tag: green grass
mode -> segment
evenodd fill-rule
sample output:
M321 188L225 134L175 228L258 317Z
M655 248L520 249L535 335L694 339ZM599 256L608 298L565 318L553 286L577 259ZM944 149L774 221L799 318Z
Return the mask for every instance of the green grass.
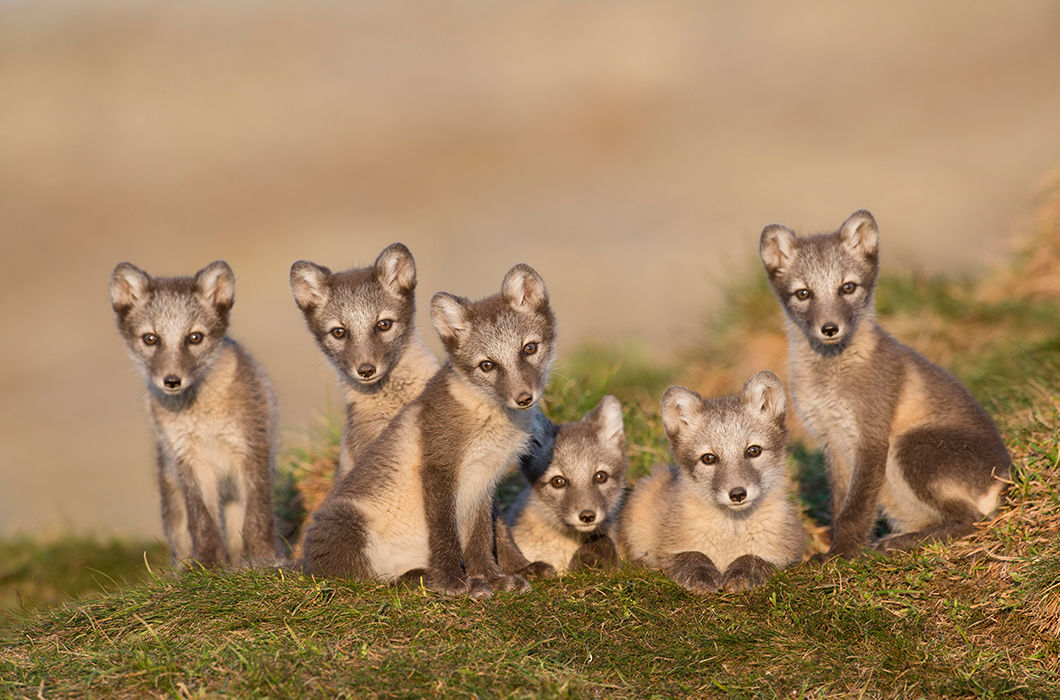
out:
M885 277L877 294L882 324L953 369L996 418L1017 463L1016 482L1001 513L971 538L906 554L797 566L748 594L696 597L657 573L629 568L607 573L580 573L536 583L531 593L479 602L363 582L312 579L285 571L189 572L178 578L148 572L137 547L78 543L45 548L27 542L0 545L0 561L23 561L0 568L8 624L0 625L0 696L402 696L415 695L589 697L809 696L1060 697L1060 310L1055 300L990 299L973 280ZM669 458L656 407L665 386L737 371L747 340L781 333L775 299L758 279L733 293L725 311L711 322L707 336L676 368L661 367L631 352L588 347L565 358L554 374L543 407L555 420L576 420L610 392L624 404L632 475ZM828 506L822 456L799 437L791 450L803 504L811 521L828 522ZM333 424L287 460L289 473L333 459L336 430ZM11 613L16 588L27 607L52 606Z

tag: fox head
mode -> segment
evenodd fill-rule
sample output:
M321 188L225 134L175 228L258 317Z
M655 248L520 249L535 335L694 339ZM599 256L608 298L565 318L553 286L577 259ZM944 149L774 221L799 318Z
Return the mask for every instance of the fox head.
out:
M393 243L382 251L372 266L337 272L311 262L300 260L291 265L290 283L294 298L319 346L345 380L354 386L370 386L382 381L399 361L414 333L416 270L413 258L407 247L400 243Z
M849 343L860 321L873 316L873 296L878 273L878 227L873 217L867 210L859 210L850 216L836 232L807 237L799 237L789 229L775 224L765 227L760 237L760 255L772 288L789 319L802 330L810 344L818 352L829 354L842 351Z
M608 395L580 421L559 426L550 444L544 444L542 458L524 461L522 465L523 474L531 484L535 499L544 507L540 510L558 531L571 530L583 533L593 532L618 508L622 497L627 463L621 406L616 398Z
M786 432L785 421L786 403L784 387L776 375L767 370L752 375L739 394L708 400L686 388L675 386L666 391L661 402L661 416L676 464L689 477L703 500L728 511L740 511L753 508L761 498L786 479Z
M431 302L432 322L442 341L452 367L467 384L511 410L526 410L533 406L542 395L555 354L556 323L544 282L534 269L523 263L512 268L504 278L500 293L478 301L473 301L443 292L435 294Z
M111 276L110 293L118 324L134 359L140 367L152 389L166 395L178 395L190 390L211 366L226 334L230 310L234 302L234 274L226 262L217 260L190 277L155 278L127 261L117 265Z

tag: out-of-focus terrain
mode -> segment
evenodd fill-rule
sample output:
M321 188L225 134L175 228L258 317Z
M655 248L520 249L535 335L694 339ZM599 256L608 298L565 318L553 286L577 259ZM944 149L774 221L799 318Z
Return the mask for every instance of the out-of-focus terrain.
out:
M368 263L392 239L407 242L419 263L422 333L433 341L425 301L438 288L477 297L495 291L506 268L521 260L536 266L549 285L567 351L582 342L636 343L665 358L688 346L735 275L752 273L759 229L774 220L801 230L835 227L855 208L870 207L882 225L885 270L962 271L987 267L1010 249L1010 222L1024 214L1037 180L1060 156L1060 7L1053 2L995 3L780 4L462 3L425 6L376 2L291 5L270 2L151 4L98 2L0 2L0 228L4 262L0 288L0 454L0 534L78 531L143 535L159 532L149 425L142 408L141 383L115 330L105 285L114 263L127 259L158 275L191 272L215 258L227 258L239 277L233 329L273 375L291 444L339 394L291 299L286 278L291 261L303 257L335 267Z

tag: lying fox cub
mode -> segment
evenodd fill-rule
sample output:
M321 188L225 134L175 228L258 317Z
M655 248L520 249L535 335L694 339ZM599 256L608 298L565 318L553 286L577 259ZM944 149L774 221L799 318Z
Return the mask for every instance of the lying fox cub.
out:
M630 560L662 569L684 588L696 593L745 590L765 582L774 570L794 564L801 559L804 537L795 505L790 499L786 462L785 391L775 374L764 370L751 377L739 394L710 400L682 387L670 387L661 400L661 415L676 465L658 468L638 483L619 522L619 542L622 554Z
M617 551L609 533L614 515L621 503L627 463L621 406L614 396L606 396L580 421L557 426L544 418L541 434L535 437L533 452L522 462L521 469L529 484L519 496L506 517L512 540L498 534L497 553L500 566L506 572L519 573L536 563L538 571L547 571L549 566L557 572L589 566L609 567L617 564Z

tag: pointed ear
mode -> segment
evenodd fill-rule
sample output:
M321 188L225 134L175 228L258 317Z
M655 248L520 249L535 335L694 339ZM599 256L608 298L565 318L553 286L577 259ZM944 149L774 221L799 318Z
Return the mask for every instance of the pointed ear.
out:
M701 409L703 404L703 399L699 394L686 388L678 386L670 386L663 395L660 406L660 411L663 424L668 437L673 442L681 433L690 426L691 422Z
M509 270L502 283L501 293L503 297L512 307L522 311L530 311L547 305L549 301L548 294L543 280L535 270L526 264L520 263Z
M444 343L448 345L452 343L460 343L465 339L470 328L467 300L445 292L438 292L432 297L430 305L432 324Z
M110 293L113 309L118 312L123 312L145 301L149 294L151 278L146 272L128 262L122 262L116 266L112 273L110 284Z
M744 402L751 410L777 422L784 423L786 411L786 396L783 384L773 372L764 369L752 376L745 384L742 391L742 397Z
M783 226L776 224L770 224L763 229L760 239L760 257L767 272L771 277L790 266L797 254L797 238L794 232Z
M866 210L860 210L855 212L844 222L839 231L840 240L843 247L853 254L869 259L876 259L878 252L878 226L872 214Z
M305 312L318 308L326 303L329 297L332 274L328 268L302 259L293 263L290 272L290 284L295 301L301 310Z
M618 449L624 449L624 430L623 419L620 402L613 396L606 394L599 403L587 416L591 421L602 443L612 446Z
M218 260L211 263L196 273L194 279L195 291L202 299L211 304L220 311L228 311L234 303L234 290L235 280L233 271L225 261Z
M390 245L382 251L375 262L375 271L378 279L385 289L395 296L405 296L414 290L417 282L415 262L408 248L399 241Z

